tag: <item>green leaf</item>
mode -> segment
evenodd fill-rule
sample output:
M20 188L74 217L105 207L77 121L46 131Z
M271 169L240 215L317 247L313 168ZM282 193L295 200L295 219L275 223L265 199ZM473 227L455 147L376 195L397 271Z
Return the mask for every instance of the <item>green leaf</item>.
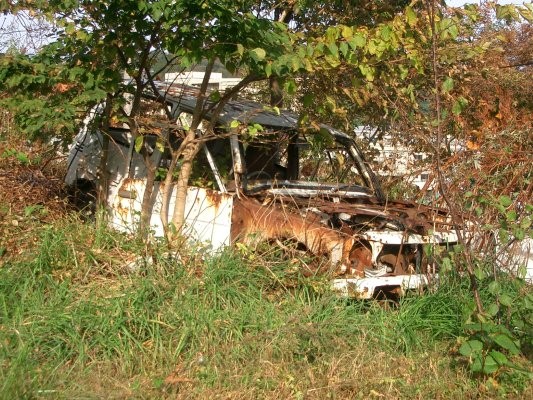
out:
M495 372L499 369L499 365L493 357L490 354L485 357L485 359L483 363L483 373L487 374L491 374Z
M304 106L304 107L308 107L312 106L314 98L315 97L311 94L305 94L302 101Z
M481 372L483 367L482 360L481 356L476 356L478 357L475 357L472 364L471 365L471 371L474 372Z
M474 269L474 273L475 277L479 280L481 280L485 277L485 273L483 269L484 268L479 267L477 267Z
M295 79L289 79L285 82L284 87L284 88L288 94L293 94L296 92L297 86L295 81L293 80Z
M236 51L241 57L244 53L244 46L242 44L238 44L236 45L237 49Z
M347 43L345 42L341 42L339 46L339 49L342 55L345 57L347 56L349 49L349 47Z
M500 333L500 334L495 335L493 338L494 342L499 345L502 349L509 351L509 353L515 355L519 353L520 351L516 344L508 335Z
M496 18L505 20L505 21L510 23L511 22L518 19L518 14L517 9L513 6L515 5L498 5L497 3L496 8Z
M209 95L209 99L214 102L216 102L220 101L221 97L221 95L219 91L217 90L215 91L214 91Z
M337 40L339 32L337 27L335 26L331 26L326 29L326 39L328 42L332 42Z
M505 306L509 307L512 305L513 301L513 299L508 295L504 293L499 297L499 299L500 303Z
M373 67L366 64L361 64L360 63L359 68L361 72L369 82L374 80L374 69Z
M500 228L498 231L498 235L501 243L502 243L506 244L509 240L509 234L507 230L503 228Z
M232 120L230 124L230 128L234 129L238 127L240 125L240 121L236 120Z
M454 19L450 18L444 18L439 22L440 31L442 39L448 39L446 38L450 37L453 39L457 38L459 32L458 29L457 25L459 22Z
M508 360L506 356L502 353L496 350L493 350L489 352L489 355L497 362L499 366L503 366L507 364Z
M406 78L407 77L409 73L409 69L406 67L402 65L398 66L398 67L400 71L400 77L402 80Z
M152 10L152 19L157 22L158 21L160 20L161 16L163 16L163 9L159 7L155 7L155 4Z
M405 13L407 22L410 27L414 27L416 25L417 19L418 19L416 14L412 8L408 6L407 8L406 6Z
M499 307L496 303L492 303L487 307L486 311L490 316L494 316L498 313L499 309Z
M349 41L348 39L348 43L352 49L356 50L357 48L361 48L365 46L366 42L366 38L360 33L356 33Z
M512 204L512 200L509 196L505 195L501 195L498 199L499 203L500 204L504 207L507 207L511 205Z
M341 63L339 60L339 58L331 55L327 55L324 57L329 66L330 65L333 69L334 68L338 67Z
M446 93L452 90L454 86L454 82L452 78L448 77L442 84L442 91Z
M511 210L506 213L506 217L507 221L512 222L516 221L517 219L517 212L515 210Z
M387 42L388 41L389 41L391 37L392 31L391 27L388 25L383 25L380 31L380 35L383 40Z
M452 107L452 112L454 115L458 115L462 113L462 112L466 107L468 105L468 101L463 97L459 97L454 103Z
M135 151L138 153L140 152L144 141L144 136L140 135L142 136L139 136L135 139L134 146Z
M336 44L335 43L331 43L327 45L327 47L331 55L337 58L338 58L338 48Z
M291 62L291 69L293 72L297 72L300 68L303 65L301 65L299 57L295 56L294 56L290 58Z
M313 70L314 70L312 65L308 58L304 58L304 62L305 70L308 72L313 72Z
M445 273L451 271L453 266L450 258L448 257L444 257L442 260L440 267L440 269L441 273Z
M464 356L468 357L474 354L479 353L481 352L483 348L483 344L481 341L477 340L468 340L468 341L462 344L459 349L459 353L463 355Z
M265 74L268 78L269 77L272 75L272 63L268 63L267 65L266 63L265 70Z
M369 41L367 46L367 50L369 54L373 55L377 53L377 45L375 39L373 39Z
M491 294L496 295L500 293L501 286L500 285L497 281L493 281L488 285L488 289Z

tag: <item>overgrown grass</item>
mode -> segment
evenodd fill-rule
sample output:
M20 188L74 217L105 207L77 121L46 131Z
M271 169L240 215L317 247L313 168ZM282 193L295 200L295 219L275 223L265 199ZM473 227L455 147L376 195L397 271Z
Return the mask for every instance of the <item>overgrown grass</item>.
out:
M532 393L527 381L478 384L454 357L469 297L467 285L460 279L451 279L435 291L422 296L405 297L396 305L340 299L330 291L327 277L302 277L284 260L273 263L259 257L251 259L230 251L205 260L198 256L199 252L184 252L180 258L170 257L156 244L149 245L73 218L52 225L35 225L31 228L37 239L32 251L3 259L0 278L0 398L327 398L471 398L505 393L526 397Z

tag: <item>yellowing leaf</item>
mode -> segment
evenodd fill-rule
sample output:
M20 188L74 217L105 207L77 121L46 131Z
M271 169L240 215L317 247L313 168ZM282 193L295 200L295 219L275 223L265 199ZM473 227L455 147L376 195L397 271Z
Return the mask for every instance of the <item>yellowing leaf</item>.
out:
M442 89L444 93L448 92L452 90L454 86L454 82L452 78L448 77L442 84Z
M272 63L268 63L265 67L265 73L267 77L270 77L272 73Z
M163 140L158 139L155 144L157 149L158 150L162 153L163 153L165 149L164 144L162 141Z
M137 153L139 153L140 152L144 141L144 136L139 136L135 139L134 148Z
M347 26L343 26L342 28L342 32L341 33L343 38L348 39L352 37L353 35L353 31L351 27Z
M412 8L410 7L406 7L405 14L408 25L412 27L416 25L417 19L418 19L416 14Z
M338 47L333 43L327 45L329 51L332 56L337 57L338 57Z
M360 33L356 33L348 42L348 43L355 51L355 49L363 47L366 43L366 38Z
M250 52L252 55L252 57L259 61L261 61L265 58L266 54L266 52L264 49L260 48L256 48L250 51Z

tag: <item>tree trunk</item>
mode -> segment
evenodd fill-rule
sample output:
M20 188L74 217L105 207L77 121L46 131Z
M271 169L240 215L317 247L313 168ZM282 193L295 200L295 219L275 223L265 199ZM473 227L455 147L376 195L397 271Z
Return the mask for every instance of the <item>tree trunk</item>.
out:
M97 188L97 200L96 204L98 210L107 207L107 202L109 182L109 172L107 168L107 164L109 155L109 144L110 142L108 133L104 131L102 137L102 156L100 160L98 171Z
M104 113L103 123L101 127L102 135L102 155L98 169L97 190L96 208L98 212L105 209L107 206L109 183L109 173L107 166L109 155L109 146L110 142L109 135L109 130L112 105L112 96L108 94L106 101ZM97 218L97 224L105 222L105 219Z
M204 112L204 106L208 85L215 60L214 58L209 60L200 89L194 111L192 124L184 140L183 153L183 160L176 185L175 206L173 213L172 222L176 231L168 232L169 244L173 248L182 232L185 218L185 206L189 179L192 172L193 162L197 154L201 147L201 143L196 141L196 132L201 122ZM165 191L171 191L172 187L165 187ZM169 169L168 174L172 175L174 171Z
M147 171L146 182L141 208L141 216L139 228L140 233L144 238L148 234L150 226L150 222L152 214L153 198L155 180L158 164L159 166L160 157L155 157L156 159L154 163L148 154L145 147L142 151L143 161ZM153 152L159 152L156 148Z
M182 164L180 170L177 182L176 182L175 205L172 220L177 234L181 233L184 223L185 217L185 209L187 192L189 179L192 172L193 162L201 146L198 142L195 141L195 132L191 129L187 134L186 140L188 143L183 152Z

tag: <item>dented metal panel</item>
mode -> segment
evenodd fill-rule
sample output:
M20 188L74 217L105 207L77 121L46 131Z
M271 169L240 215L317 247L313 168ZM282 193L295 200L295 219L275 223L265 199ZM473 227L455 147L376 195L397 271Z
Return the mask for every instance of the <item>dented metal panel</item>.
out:
M339 231L333 230L321 224L315 216L311 215L303 217L282 206L274 204L264 205L253 199L235 199L231 236L233 241L267 240L274 239L294 240L302 244L312 253L318 256L327 256L334 267L340 265L349 268L350 252L354 242L353 238Z
M230 239L231 221L234 199L232 195L215 191L193 187L189 187L186 202L185 221L184 234L196 239L198 241L214 250L218 250L225 246L230 245ZM171 202L171 209L173 209L173 202Z

